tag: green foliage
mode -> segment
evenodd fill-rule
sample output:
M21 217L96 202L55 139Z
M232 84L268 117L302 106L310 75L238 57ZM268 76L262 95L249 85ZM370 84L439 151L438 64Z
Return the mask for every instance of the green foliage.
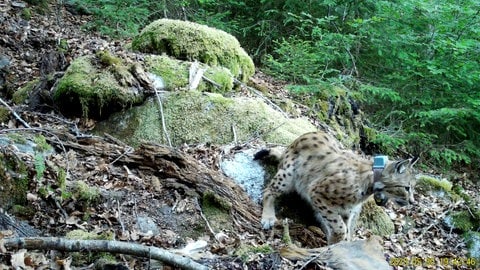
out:
M300 0L258 1L237 0L163 1L154 2L148 1L89 0L82 1L96 17L90 24L93 29L117 35L135 33L149 21L162 17L200 22L226 31L236 36L257 62L262 62L266 71L275 76L310 90L322 83L342 84L351 90L347 95L359 101L362 109L369 116L371 128L378 131L374 142L391 152L398 147L410 153L422 154L422 160L446 169L452 166L470 166L474 169L480 167L480 16L480 3L475 0L445 1L421 1L417 0L395 1ZM322 100L317 106L323 108L326 101Z
M356 3L344 1L315 1L319 6L311 9L297 9L298 1L281 1L267 17L275 14L283 18L282 30L295 29L294 34L285 31L272 41L275 47L264 59L266 70L276 76L294 83L312 85L322 81L334 81L346 85L371 120L372 127L379 131L372 141L388 152L392 152L399 148L411 153L422 154L424 161L431 162L445 168L470 164L479 168L480 154L480 75L480 39L479 30L480 20L478 1L468 0L440 4L436 1L407 0L403 1L363 1ZM287 4L290 9L285 13ZM309 14L301 12L307 10Z
M93 15L93 20L89 21L85 26L87 30L93 31L97 31L105 35L116 37L124 37L131 36L137 33L148 21L150 13L149 9L150 5L157 6L156 1L136 0L84 0L71 0L69 3L82 9Z
M41 181L42 177L43 178L46 167L45 160L42 154L40 153L36 153L34 157L34 164L35 168L36 176L37 181Z

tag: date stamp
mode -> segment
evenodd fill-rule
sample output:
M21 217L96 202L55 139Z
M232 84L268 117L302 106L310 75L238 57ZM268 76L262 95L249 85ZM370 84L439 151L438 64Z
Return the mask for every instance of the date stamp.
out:
M411 257L394 257L390 258L389 263L392 266L404 267L413 266L415 267L420 266L426 267L439 266L448 266L461 267L474 268L478 267L480 262L476 259L472 257L427 257L423 258L421 257L413 256Z

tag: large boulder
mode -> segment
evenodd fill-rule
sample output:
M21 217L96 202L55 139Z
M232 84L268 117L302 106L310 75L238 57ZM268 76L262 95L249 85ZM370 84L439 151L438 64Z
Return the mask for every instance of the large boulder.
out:
M146 26L136 38L132 42L132 48L137 51L160 55L164 53L177 59L190 61L197 60L211 66L221 66L229 69L236 78L242 81L246 82L250 76L254 74L254 65L252 60L240 45L237 39L233 36L223 31L199 24L180 20L160 19Z
M163 115L169 135L174 146L186 143L205 143L226 144L235 141L243 142L257 137L272 143L287 144L303 133L317 130L306 118L290 119L286 118L279 112L270 107L260 99L243 97L228 98L218 94L194 91L171 92L165 95L163 103L164 111ZM124 112L115 114L107 120L100 122L94 130L99 133L105 132L122 139L133 146L137 145L143 140L166 144L167 140L163 131L159 105L156 99L152 99L141 106L134 107Z

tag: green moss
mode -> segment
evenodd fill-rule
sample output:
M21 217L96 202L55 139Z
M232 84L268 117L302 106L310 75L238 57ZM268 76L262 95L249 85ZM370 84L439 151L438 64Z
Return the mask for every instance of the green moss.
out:
M393 223L389 216L387 215L381 207L377 206L373 198L368 199L363 205L362 210L360 214L357 222L357 226L366 228L376 235L385 236L391 235L395 232L395 228Z
M79 265L88 264L99 259L114 260L114 256L109 253L103 252L98 253L84 252L72 252L72 265ZM67 233L65 238L75 240L114 240L114 235L110 232L106 232L99 234L93 232L89 232L81 230L74 230Z
M234 76L240 80L246 82L253 73L255 68L253 62L246 52L241 47L236 38L226 32L195 23L177 20L161 19L153 22L144 28L140 34L132 41L132 48L141 52L152 53L159 55L165 53L178 59L185 60L197 60L211 66L221 66L229 69Z
M366 135L366 140L370 142L374 141L377 135L377 130L376 130L365 125L363 125L363 130L365 137Z
M35 150L39 152L46 152L52 150L52 146L47 143L46 138L42 135L37 135L34 137L34 141L36 144Z
M33 217L35 215L36 211L36 210L31 207L26 206L22 205L13 205L10 211L10 214L14 215L17 217L23 217L29 219Z
M94 232L90 232L77 229L78 230L73 230L67 233L65 237L68 239L79 240L114 240L114 236L113 233L109 232L105 232L101 234L98 234Z
M0 203L5 209L9 209L13 205L25 205L27 201L26 200L26 195L28 191L29 180L28 175L27 166L21 159L11 152L4 150L0 152L0 179L2 179L2 188L0 191Z
M27 140L26 137L18 133L11 133L7 134L7 137L11 139L14 143L23 144L27 144Z
M23 8L21 15L21 16L23 19L28 21L29 20L30 20L32 15L31 10L30 8Z
M121 59L117 57L112 55L109 51L104 50L96 52L96 56L100 59L99 60L103 65L108 66L121 65L122 63Z
M203 194L202 203L204 206L209 205L207 206L212 206L228 212L231 210L232 204L229 202L223 199L216 194L208 191Z
M75 183L74 181L73 189L72 193L75 198L88 204L92 203L96 201L100 198L100 193L98 189L99 188L88 186L85 182L81 181L76 181Z
M0 123L4 123L8 122L8 121L10 118L10 114L11 112L7 108L2 106L1 108L0 106Z
M232 206L231 203L218 196L218 195L212 192L204 192L202 199L202 209L207 219L214 230L229 230L233 229L233 222L230 214L230 210ZM204 228L200 228L203 233Z
M65 53L68 51L69 47L67 39L60 39L60 40L57 46L57 50L60 52Z
M423 175L418 178L417 183L415 188L420 191L424 192L429 191L440 192L444 192L448 194L452 194L452 183L444 179L440 179L428 176Z
M38 189L38 191L39 195L43 198L45 199L46 198L49 196L50 192L49 190L52 190L49 187L43 186Z
M71 63L65 74L59 82L56 90L53 95L54 102L68 115L72 115L97 118L102 116L105 112L108 114L113 110L118 111L128 106L139 103L143 101L143 95L139 95L131 91L129 86L121 86L113 71L109 69L101 68L97 68L94 64L94 59L90 56L84 56L76 59Z
M12 101L16 104L22 104L26 102L29 97L30 93L34 90L35 87L38 83L39 81L38 78L27 83L22 87L12 94Z
M62 191L62 193L66 190L66 186L67 182L66 177L67 175L65 170L61 168L59 169L58 170L57 177L57 181L58 185Z
M186 89L189 83L189 70L192 63L190 62L174 59L165 55L160 56L150 56L146 57L145 62L148 70L152 73L161 77L167 90ZM198 91L213 92L223 93L232 90L233 86L233 77L228 69L221 67L212 67L202 64L199 67L205 69L204 76L221 86L219 88L213 84L204 80L201 81L198 87Z
M235 251L234 255L238 257L243 261L248 261L250 257L255 256L259 254L270 254L274 252L274 250L270 245L266 244L257 246L249 245L242 245Z
M208 142L221 144L230 143L234 140L234 130L238 142L249 140L256 136L260 136L268 142L282 144L289 144L301 134L317 129L306 119L287 119L279 112L274 110L259 99L241 97L237 98L226 98L219 94L205 93L194 91L181 91L167 94L163 99L165 121L173 145L179 145L183 143L203 143ZM96 134L108 133L120 138L126 138L126 142L134 146L145 140L165 144L166 140L162 128L157 100L153 99L141 106L133 108L122 114L116 114L107 121L98 123L95 130Z
M186 88L188 84L189 72L189 63L185 61L177 60L164 55L160 56L150 56L145 58L145 63L147 68L150 72L159 76L163 79L165 86L167 90L173 90L182 88Z
M467 211L460 211L462 212L457 212L450 215L451 221L452 221L452 225L456 228L463 231L463 232L467 232L474 229L475 227L472 218L471 214Z

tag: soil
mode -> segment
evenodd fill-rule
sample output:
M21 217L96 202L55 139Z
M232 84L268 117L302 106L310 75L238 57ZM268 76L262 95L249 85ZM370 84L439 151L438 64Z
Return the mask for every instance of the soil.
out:
M214 269L330 269L318 263L303 261L295 262L280 257L278 250L285 245L282 240L283 227L279 226L270 234L261 230L259 224L260 206L250 200L241 188L219 171L219 162L224 155L230 155L237 151L258 146L259 142L234 146L194 145L173 149L147 143L135 150L109 135L101 137L88 135L88 131L96 122L89 119L67 119L50 107L18 105L11 105L20 117L11 116L1 125L0 133L42 133L57 152L45 158L46 169L41 179L30 184L27 208L31 209L30 214L15 216L35 229L35 235L64 237L68 232L79 229L117 240L134 242L174 250L183 248L189 243L201 240L207 241L207 246L193 259ZM113 40L100 34L82 31L82 27L90 18L85 15L73 15L63 8L57 10L53 7L43 15L34 11L26 21L22 2L6 0L0 4L0 56L7 56L10 66L5 74L4 99L8 101L13 93L29 82L52 73L61 74L75 57L94 53L99 50L108 50L114 53L122 53L128 40ZM461 203L455 203L433 195L416 194L416 204L401 208L390 205L387 210L395 222L397 233L383 239L384 255L396 269L470 269L476 267L466 263L468 258L466 246L459 232L450 229L441 221L448 211L467 208ZM78 269L93 269L92 260L65 252L2 250L0 267L5 270L19 265L27 269L60 268L61 260L65 269L73 269L68 258L76 257L73 264ZM293 243L306 248L324 246L323 233L312 223L308 224L290 223L289 229ZM289 97L284 82L277 81L258 71L252 80L253 84L262 87L270 96ZM117 254L116 262L131 269L144 269L152 266L148 259ZM75 193L79 181L97 189L100 195L91 200ZM68 183L65 190L58 185L58 168L66 168ZM26 158L31 175L35 175L35 160ZM360 228L357 232L358 239L366 239L370 233ZM465 184L465 189L478 199L473 186ZM23 265L14 260L19 254L24 256ZM48 194L41 194L42 187L51 187ZM9 236L7 231L1 231L0 239ZM21 236L14 229L10 236ZM28 123L29 128L22 124L19 118ZM61 197L70 191L74 195ZM177 269L170 265L162 269Z

